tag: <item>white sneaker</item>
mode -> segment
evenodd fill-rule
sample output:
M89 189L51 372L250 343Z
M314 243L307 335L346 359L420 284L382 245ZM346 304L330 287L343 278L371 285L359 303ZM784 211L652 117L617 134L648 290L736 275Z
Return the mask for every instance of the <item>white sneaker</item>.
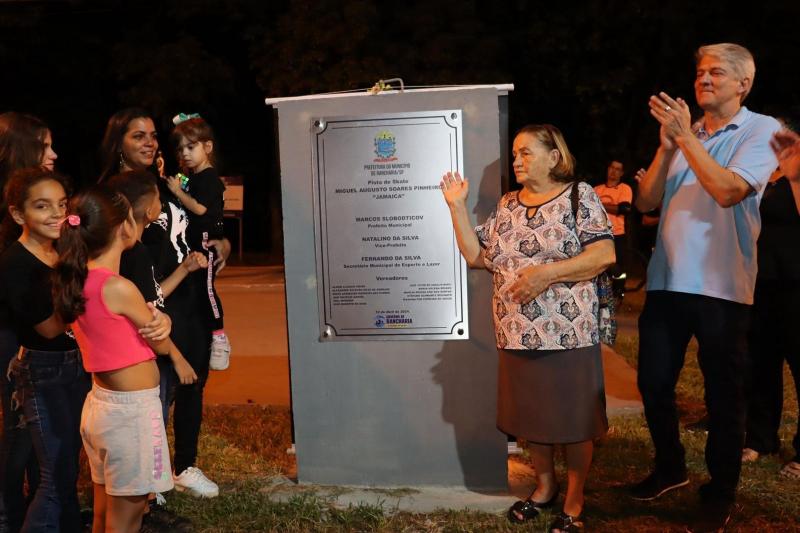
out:
M509 441L507 445L508 451L508 455L521 455L523 452L522 448L520 447L516 441Z
M186 491L193 496L203 498L212 498L218 496L219 492L218 485L208 479L200 469L195 467L189 467L177 476L173 476L174 485L176 490L180 492Z
M221 334L216 334L212 336L211 351L209 366L211 370L224 370L228 368L230 359L231 346L227 336L223 333Z

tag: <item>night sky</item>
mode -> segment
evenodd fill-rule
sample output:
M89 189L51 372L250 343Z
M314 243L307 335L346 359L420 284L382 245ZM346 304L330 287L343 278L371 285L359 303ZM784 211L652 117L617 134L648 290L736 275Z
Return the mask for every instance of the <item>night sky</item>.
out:
M607 157L621 158L630 169L647 165L658 143L656 122L647 114L647 97L660 89L693 102L694 50L701 44L729 41L747 46L755 55L757 72L753 91L745 103L750 109L796 120L800 114L800 1L758 2L743 10L730 2L662 1L608 1L564 2L504 1L226 0L107 1L103 0L0 1L0 111L23 111L39 116L51 126L59 167L80 186L94 182L98 173L97 151L108 116L122 107L137 105L152 111L161 130L162 150L169 156L168 136L171 116L179 112L200 112L216 130L222 173L245 176L246 250L268 253L270 261L281 262L280 194L272 109L263 104L264 97L297 95L371 87L379 78L402 77L407 85L514 83L516 87L510 98L511 130L532 122L550 122L561 128L577 158L579 176L592 182L604 177Z

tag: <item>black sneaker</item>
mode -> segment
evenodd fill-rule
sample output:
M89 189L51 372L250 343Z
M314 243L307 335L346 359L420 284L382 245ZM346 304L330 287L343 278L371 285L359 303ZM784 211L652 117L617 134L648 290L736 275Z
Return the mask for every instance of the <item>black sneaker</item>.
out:
M702 417L694 422L686 425L685 427L686 431L697 433L708 433L708 416L707 414Z
M689 481L686 473L684 472L678 475L666 475L653 471L649 476L642 481L630 487L630 493L632 498L640 501L648 501L653 500L674 489L688 485Z
M143 517L141 533L190 533L194 531L194 527L189 519L180 516L167 509L165 504L158 504L154 502L157 500L151 500L149 507L149 511Z
M691 522L686 528L687 533L713 533L724 532L726 527L737 508L736 504L720 502L715 502L711 503L704 503L699 508Z

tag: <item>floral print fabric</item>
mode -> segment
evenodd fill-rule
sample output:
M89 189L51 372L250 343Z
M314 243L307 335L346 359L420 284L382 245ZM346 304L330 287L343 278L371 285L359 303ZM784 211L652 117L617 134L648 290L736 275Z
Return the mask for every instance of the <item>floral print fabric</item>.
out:
M510 300L509 288L516 279L518 271L528 266L550 263L570 258L579 254L586 245L601 239L613 239L611 223L596 193L588 184L582 182L567 187L560 195L537 208L529 219L529 207L522 204L516 191L505 194L486 222L475 229L484 252L486 265L493 275L493 310L497 347L503 349L531 349L552 350L582 348L599 343L597 318L598 302L594 280L569 283L554 283L534 299L524 304L517 304ZM570 194L571 188L577 185L579 194L577 217L573 216Z

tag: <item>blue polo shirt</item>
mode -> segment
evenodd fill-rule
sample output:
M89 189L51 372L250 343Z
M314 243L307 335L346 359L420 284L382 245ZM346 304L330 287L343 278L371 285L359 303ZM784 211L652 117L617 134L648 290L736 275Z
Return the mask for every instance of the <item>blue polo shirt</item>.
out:
M647 291L664 290L708 296L752 305L757 270L756 243L761 227L759 204L770 175L777 166L777 160L769 145L772 134L780 129L780 125L774 118L752 112L743 106L729 123L709 136L702 127L696 134L708 152L718 164L742 177L755 191L733 207L721 208L700 183L680 150L676 151L668 169L655 250L648 268Z

